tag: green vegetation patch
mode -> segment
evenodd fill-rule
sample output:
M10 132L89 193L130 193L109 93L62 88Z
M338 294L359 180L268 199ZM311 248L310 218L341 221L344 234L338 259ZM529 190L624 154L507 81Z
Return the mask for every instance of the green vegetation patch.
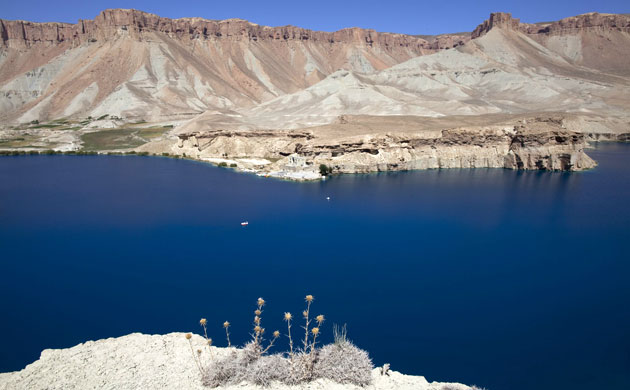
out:
M21 135L13 138L5 139L0 139L0 147L5 148L42 148L42 146L35 145L39 143L42 144L41 140L37 137L29 135ZM47 147L52 144L52 147L57 146L50 143L46 143Z
M63 126L63 124L57 123L47 123L49 124L44 124L34 125L29 128L35 129L46 128L55 128Z
M167 131L171 128L163 127L154 127L152 128L148 128L140 129L137 131L137 135L144 139L148 141L152 140L161 136Z
M112 130L105 130L88 133L81 135L81 139L84 145L82 150L93 151L97 151L117 149L131 149L142 145L147 142L136 135L137 131L128 129L116 129Z
M161 127L159 128L137 129L130 129L126 128L120 129L104 130L83 134L81 138L84 144L83 150L87 150L100 151L118 149L130 149L135 148L163 135L168 129Z

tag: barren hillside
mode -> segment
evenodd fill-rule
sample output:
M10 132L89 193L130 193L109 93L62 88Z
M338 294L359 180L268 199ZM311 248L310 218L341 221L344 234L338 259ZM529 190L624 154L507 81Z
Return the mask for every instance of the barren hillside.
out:
M469 38L464 36L444 37L431 43L421 38L398 34L381 33L352 27L332 33L312 31L291 26L279 27L261 26L238 19L215 21L193 18L173 20L134 10L105 10L93 20L81 20L76 25L57 23L38 23L0 20L0 118L22 122L77 116L99 116L104 114L157 120L182 116L187 117L208 110L218 110L224 114L306 88L339 69L367 72L383 69L413 57L462 43Z

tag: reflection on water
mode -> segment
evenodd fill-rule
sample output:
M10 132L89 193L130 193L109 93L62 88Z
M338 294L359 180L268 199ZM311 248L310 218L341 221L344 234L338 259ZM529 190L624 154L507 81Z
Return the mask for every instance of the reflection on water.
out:
M370 352L376 364L391 363L394 370L427 376L429 380L456 381L497 389L630 388L629 354L630 250L627 245L630 215L629 145L611 144L587 152L601 164L596 170L578 173L519 172L500 169L440 170L336 176L318 183L291 183L254 177L187 161L142 157L29 156L0 158L0 305L4 321L0 321L0 370L16 370L37 359L42 348L68 347L83 341L137 332L156 333L194 330L199 317L207 317L218 341L224 320L232 321L234 342L245 342L253 300L262 295L269 303L266 322L270 330L282 326L281 314L288 310L300 312L306 292L316 296L316 310L329 318L323 341L330 341L332 323L348 324L350 338ZM246 229L239 225L244 219L251 223ZM34 336L16 338L16 333Z

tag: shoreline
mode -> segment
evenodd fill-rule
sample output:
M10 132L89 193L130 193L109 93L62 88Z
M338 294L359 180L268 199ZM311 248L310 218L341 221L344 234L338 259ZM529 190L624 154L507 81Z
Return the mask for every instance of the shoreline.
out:
M228 166L223 166L219 163L189 156L183 156L174 154L156 153L152 153L132 150L127 152L119 151L86 151L32 150L0 150L0 157L37 156L100 156L123 157L132 156L141 157L164 158L176 160L182 160L199 163L217 168L222 168L231 170L236 173L243 174L248 174L263 178L273 179L290 182L311 183L316 183L324 180L328 180L330 177L346 175L365 175L408 172L418 171L439 170L468 169L501 169L515 171L542 171L550 173L566 172L575 173L594 170L597 166L582 170L571 171L556 169L537 170L535 169L514 169L503 167L445 167L409 169L383 170L371 171L341 172L319 177L312 179L298 179L268 174L263 171L257 171ZM603 140L589 141L595 144L604 143L630 143L629 141ZM596 149L593 147L589 146L584 149Z

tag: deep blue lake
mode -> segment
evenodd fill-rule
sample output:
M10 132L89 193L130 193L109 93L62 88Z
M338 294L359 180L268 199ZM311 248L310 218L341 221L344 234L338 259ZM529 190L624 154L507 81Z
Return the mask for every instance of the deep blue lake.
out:
M324 341L332 340L332 324L347 324L349 338L369 352L377 365L389 362L394 370L442 381L455 381L495 390L568 389L630 389L630 144L602 144L587 152L601 164L592 171L577 173L520 172L499 169L439 170L334 177L319 183L294 183L261 178L195 162L153 157L53 156L0 157L0 371L18 370L37 359L42 349L69 347L84 341L132 333L200 332L198 318L207 317L216 346L224 345L222 322L232 322L232 342L242 343L247 339L256 299L261 295L268 303L262 319L267 330L283 329L282 312L302 313L305 294L315 295L314 312L325 314Z

